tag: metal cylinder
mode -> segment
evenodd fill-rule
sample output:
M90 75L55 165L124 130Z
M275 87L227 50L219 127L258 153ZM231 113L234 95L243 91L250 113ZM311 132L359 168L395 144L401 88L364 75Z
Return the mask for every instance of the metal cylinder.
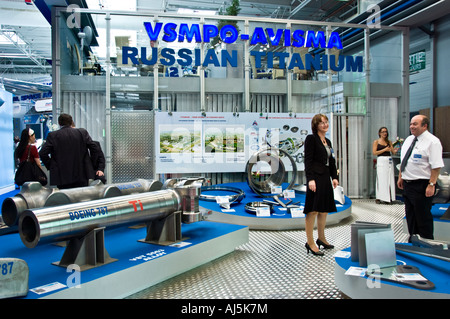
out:
M98 180L93 182L90 186L61 190L57 188L43 187L39 182L30 182L23 185L20 192L13 197L6 198L2 205L2 214L5 224L10 227L17 225L20 215L24 210L44 207L48 207L73 203L90 201L95 199L108 198L136 193L140 193L158 190L162 189L162 183L156 180L137 179L137 181L122 183L105 185Z
M122 195L128 195L136 193L148 192L152 191L161 190L163 185L160 181L152 179L148 180L142 179L138 179L135 181L123 183L117 183L112 185L116 186L121 191Z
M176 211L180 210L181 197L173 190L161 190L159 191L149 192L91 201L54 207L50 207L31 210L25 210L21 215L19 221L19 232L22 240L26 247L33 248L40 243L52 241L62 241L74 237L82 235L95 228L100 227L108 227L138 223L150 220L163 218Z
M201 214L199 211L199 207L200 187L194 187L187 185L185 186L176 186L175 191L180 195L180 202L182 213L183 211L182 218L182 223L191 223L199 221L201 218Z
M21 191L13 197L6 198L3 202L2 207L2 216L4 221L7 226L12 226L17 225L19 218L20 214L28 208L43 207L48 196L53 193L57 189L42 186L39 182L27 182L21 187Z
M42 207L50 207L89 201L104 198L109 198L123 195L120 189L114 185L105 185L100 182L92 186L81 187L69 189L60 190L56 191L49 195Z

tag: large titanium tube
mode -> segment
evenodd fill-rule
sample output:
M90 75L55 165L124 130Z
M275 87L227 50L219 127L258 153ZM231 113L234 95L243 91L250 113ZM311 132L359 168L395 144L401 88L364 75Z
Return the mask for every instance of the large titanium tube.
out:
M20 214L28 208L43 207L47 198L50 194L56 190L52 188L43 186L38 182L28 182L23 185L20 192L14 196L7 198L3 201L2 208L2 216L5 224L11 227L17 225L19 218Z
M19 221L19 232L22 240L26 247L33 248L40 243L55 241L62 241L73 237L82 235L95 228L102 227L108 227L138 223L151 220L164 218L170 214L180 210L181 198L175 190L162 190L156 191L96 200L86 202L53 207L43 208L32 210L25 210L21 215Z
M138 179L135 181L123 183L119 183L113 184L115 186L121 191L122 195L129 195L135 193L139 193L152 191L161 190L163 185L160 181L152 179L148 180L142 179Z
M2 214L5 224L11 227L17 225L20 215L24 210L44 207L48 207L88 201L104 198L108 198L117 196L160 190L162 187L162 183L156 180L149 180L139 179L136 181L114 184L103 184L99 181L95 181L89 186L61 190L57 188L43 187L39 182L33 182L25 183L19 193L12 197L5 199L2 205Z

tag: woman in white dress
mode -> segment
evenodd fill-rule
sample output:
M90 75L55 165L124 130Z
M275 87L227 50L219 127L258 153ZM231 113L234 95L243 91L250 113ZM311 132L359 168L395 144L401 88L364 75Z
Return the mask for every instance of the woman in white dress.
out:
M395 199L394 163L391 155L395 154L397 151L393 146L392 142L388 139L389 135L387 127L381 127L378 132L379 138L373 142L373 155L377 155L377 162L376 169L377 173L376 180L376 203L392 203Z

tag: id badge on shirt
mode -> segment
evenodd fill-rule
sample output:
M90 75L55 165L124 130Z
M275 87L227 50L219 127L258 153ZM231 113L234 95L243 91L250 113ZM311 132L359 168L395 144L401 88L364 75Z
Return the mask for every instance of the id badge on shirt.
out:
M428 157L419 153L416 153L412 155L413 159L413 162L418 163L423 162L428 160Z

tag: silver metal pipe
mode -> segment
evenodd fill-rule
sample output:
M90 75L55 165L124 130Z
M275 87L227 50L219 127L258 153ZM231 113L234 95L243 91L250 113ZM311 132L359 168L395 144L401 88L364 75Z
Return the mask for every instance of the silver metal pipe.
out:
M152 191L161 190L163 185L160 181L152 179L148 180L142 179L138 179L135 181L123 183L120 183L112 184L121 190L122 195L129 195L135 193L139 193Z
M17 225L19 218L20 214L28 208L43 207L48 196L53 193L57 189L42 186L39 182L27 182L21 187L21 191L13 197L6 198L3 202L1 210L3 219L6 225L11 227Z
M150 220L163 218L181 209L181 196L174 190L161 190L156 191L96 200L85 202L54 207L50 207L31 210L25 210L21 215L19 221L19 232L22 240L26 247L33 248L40 243L55 241L62 241L74 237L82 235L95 228L102 227L123 226L123 225L139 223Z
M102 181L96 181L99 182L92 186L81 187L68 189L58 190L49 195L45 202L43 206L29 207L30 208L47 207L51 207L75 203L91 201L91 200L121 196L122 194L121 190L114 185L105 185L100 182Z
M162 189L162 183L157 180L152 180L139 179L131 182L104 185L100 181L96 181L89 186L61 190L57 188L43 187L39 182L30 182L23 185L20 192L14 196L5 199L2 205L2 214L5 224L10 227L17 225L21 213L27 209L56 206L80 202L84 202L104 198L109 198L117 196L128 195L135 193L141 193Z

